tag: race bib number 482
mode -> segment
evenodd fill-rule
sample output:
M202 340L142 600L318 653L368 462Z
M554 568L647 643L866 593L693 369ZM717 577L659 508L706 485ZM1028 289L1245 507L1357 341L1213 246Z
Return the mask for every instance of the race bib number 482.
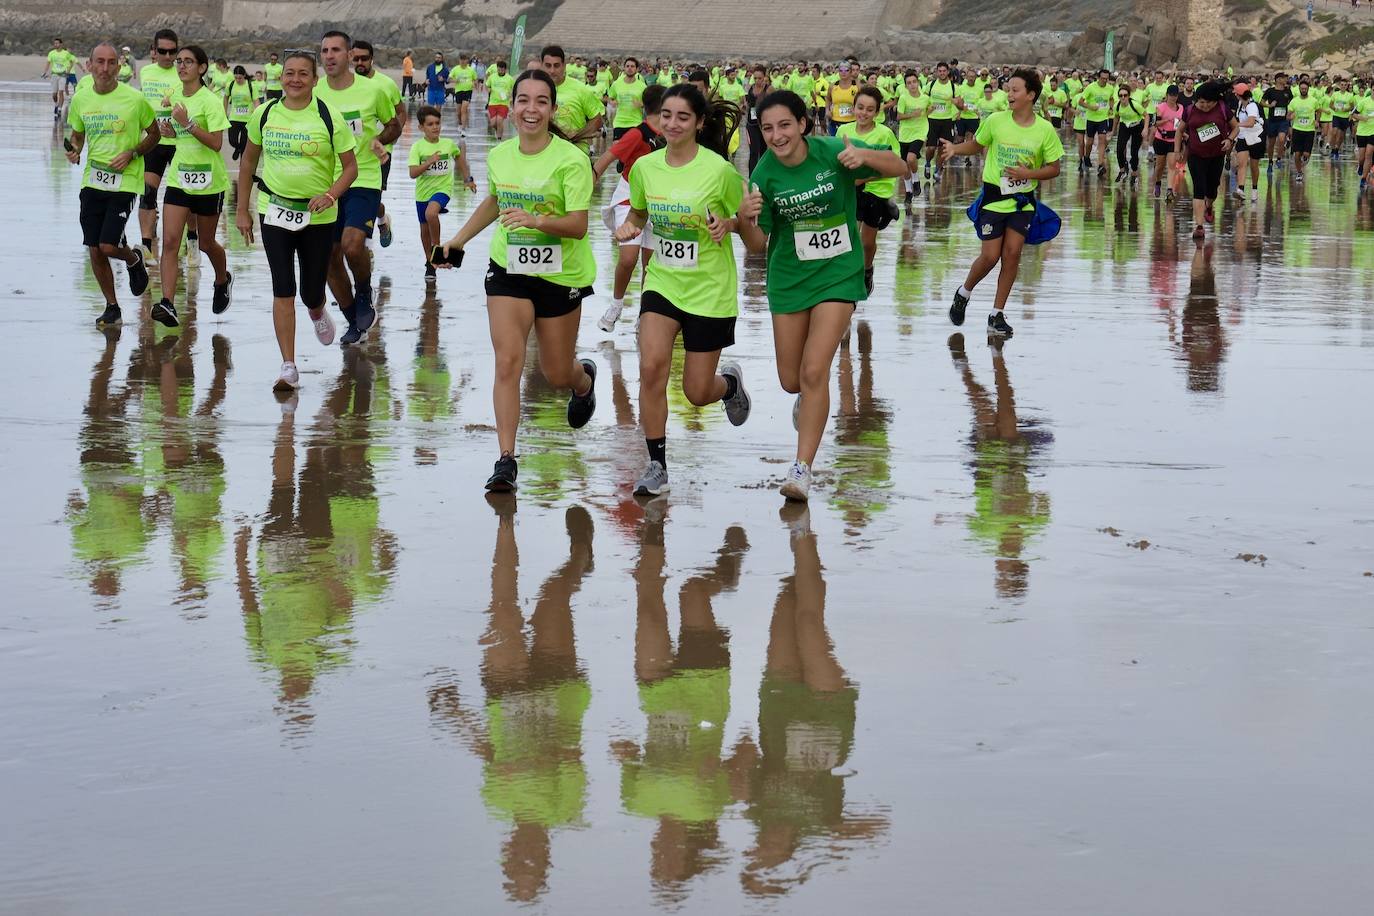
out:
M800 261L813 261L830 259L852 251L852 246L846 222L831 226L824 226L818 223L800 222L794 228L794 248L796 256Z

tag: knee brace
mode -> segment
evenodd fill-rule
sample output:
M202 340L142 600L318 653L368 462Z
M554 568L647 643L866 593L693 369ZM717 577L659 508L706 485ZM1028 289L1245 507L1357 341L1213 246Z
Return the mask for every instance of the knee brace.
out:
M144 191L140 199L140 210L156 210L157 188L158 187L145 183Z

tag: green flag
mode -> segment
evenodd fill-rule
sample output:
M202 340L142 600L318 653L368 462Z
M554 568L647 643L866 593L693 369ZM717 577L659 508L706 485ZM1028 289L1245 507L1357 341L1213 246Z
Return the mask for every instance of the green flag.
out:
M1104 67L1109 70L1114 70L1115 30L1108 31L1105 42Z
M517 21L512 46L509 69L512 74L517 74L521 72L519 64L525 38L526 24L526 16L522 14Z

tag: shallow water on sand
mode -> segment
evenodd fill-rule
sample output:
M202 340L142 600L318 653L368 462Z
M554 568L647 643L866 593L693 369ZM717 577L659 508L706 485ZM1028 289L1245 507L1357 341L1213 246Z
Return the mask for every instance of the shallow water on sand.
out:
M5 611L0 616L0 773L7 827L0 837L0 911L30 913L497 912L523 902L550 913L924 911L936 913L1353 913L1370 897L1370 692L1374 685L1374 490L1367 391L1374 376L1374 215L1348 164L1315 163L1305 187L1280 171L1258 204L1220 208L1216 242L1195 247L1184 210L1067 172L1045 195L1066 219L1061 238L1028 256L1008 314L1017 336L993 349L979 327L993 280L977 291L963 335L951 335L946 306L978 244L962 211L977 185L961 168L880 237L876 288L835 368L833 407L809 512L782 511L776 488L792 454L791 399L776 385L761 268L746 266L737 347L755 402L746 427L675 399L670 420L671 497L643 506L628 494L642 463L631 318L612 336L597 331L615 253L593 219L600 278L583 316L581 350L601 363L600 410L585 430L566 429L563 398L528 371L519 499L488 503L480 487L496 455L479 240L464 267L426 291L405 169L392 175L396 244L376 253L382 324L362 349L322 349L300 328L303 391L286 409L268 391L277 368L264 256L229 236L236 299L225 316L210 315L208 263L190 274L180 334L154 327L126 298L122 334L93 330L102 303L78 241L78 169L66 165L41 94L0 87L9 239L1 256L8 313L3 379ZM488 139L479 127L468 141L480 185ZM474 205L462 197L444 223L449 233Z

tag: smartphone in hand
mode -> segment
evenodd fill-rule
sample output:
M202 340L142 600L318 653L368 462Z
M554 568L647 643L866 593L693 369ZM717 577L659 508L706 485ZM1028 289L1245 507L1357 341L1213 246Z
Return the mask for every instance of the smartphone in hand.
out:
M446 263L454 267L460 267L463 260L464 250L460 248L451 248L446 258L442 246L435 246L432 251L430 260L432 264L439 264Z

